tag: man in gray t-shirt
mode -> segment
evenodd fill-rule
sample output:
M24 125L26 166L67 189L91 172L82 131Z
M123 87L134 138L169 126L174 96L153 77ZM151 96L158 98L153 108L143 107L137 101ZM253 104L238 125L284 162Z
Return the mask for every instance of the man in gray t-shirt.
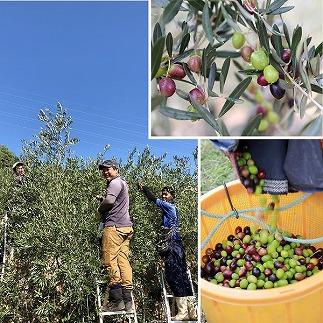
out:
M102 200L98 210L104 223L104 228L103 232L102 245L103 263L108 270L109 278L109 303L103 306L103 310L112 312L121 310L132 311L132 298L131 294L133 286L132 281L132 269L129 260L129 242L133 235L132 223L129 214L129 201L128 186L126 182L120 177L118 163L113 160L107 160L99 165L99 169L102 171L102 175L106 178L107 182L106 196Z

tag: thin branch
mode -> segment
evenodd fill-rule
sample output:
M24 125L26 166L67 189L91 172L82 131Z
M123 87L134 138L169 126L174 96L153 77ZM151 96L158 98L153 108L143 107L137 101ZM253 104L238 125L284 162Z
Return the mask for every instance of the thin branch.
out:
M284 74L285 74L292 83L303 95L307 96L308 99L316 106L321 110L323 111L323 106L318 103L315 99L305 91L303 89L287 72L283 69Z

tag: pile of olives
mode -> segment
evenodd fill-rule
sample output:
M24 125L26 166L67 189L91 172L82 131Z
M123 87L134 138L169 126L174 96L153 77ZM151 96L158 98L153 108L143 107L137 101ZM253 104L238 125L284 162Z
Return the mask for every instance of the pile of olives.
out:
M258 229L253 232L249 226L244 227L236 226L234 234L230 234L222 243L217 243L214 248L207 248L202 258L201 277L217 285L226 287L246 289L250 290L275 288L293 284L317 273L323 268L323 251L321 247L317 249L313 246L293 242L291 243L281 239L281 235L274 234L265 229ZM290 235L285 233L283 234L295 238L301 238L300 236Z

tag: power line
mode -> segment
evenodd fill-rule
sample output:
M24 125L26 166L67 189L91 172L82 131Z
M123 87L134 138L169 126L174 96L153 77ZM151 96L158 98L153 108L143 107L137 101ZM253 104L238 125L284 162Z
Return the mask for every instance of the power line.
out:
M142 135L142 132L137 131L119 127L114 126L109 124L108 128L116 129L122 132L124 132L134 134L134 136ZM100 127L104 127L106 128L107 126L101 123L89 120L82 119L80 118L76 118L72 117L73 122L77 121L92 124ZM18 115L10 112L4 111L0 111L0 113L5 113L10 114L14 116L21 117L21 115ZM22 106L22 107L23 108L21 109L26 111L25 106ZM19 108L21 107L21 106L16 106ZM36 119L31 119L34 120ZM1 102L1 98L0 100ZM26 116L25 118L27 118Z
M3 87L14 91L19 91L23 93L30 94L30 95L42 98L53 100L57 100L56 98L48 96L40 95L40 94L28 91L16 89L17 88L7 87ZM74 104L81 107L89 108L90 106L75 102L73 103L73 101L70 101L70 103ZM143 118L139 118L136 116L135 116L132 118L139 120L144 121ZM42 102L45 104L50 104L47 102ZM4 93L8 93L9 95L11 94L7 92L3 92ZM68 98L67 101L69 100ZM41 102L43 101L38 101Z
M98 117L101 119L105 119L115 121L121 123L132 125L134 125L141 128L147 128L147 126L137 123L133 122L130 122L114 118L108 117L107 116L95 113L91 113L72 107L74 108L69 108L69 111L73 111L87 115ZM51 106L52 104L37 100L32 99L17 95L8 93L6 92L0 91L0 95L2 92L2 94L19 98L29 101L41 103L48 106ZM91 106L87 106L88 108L92 108ZM103 111L106 110L102 108L101 110ZM58 101L59 103L59 100L55 100Z

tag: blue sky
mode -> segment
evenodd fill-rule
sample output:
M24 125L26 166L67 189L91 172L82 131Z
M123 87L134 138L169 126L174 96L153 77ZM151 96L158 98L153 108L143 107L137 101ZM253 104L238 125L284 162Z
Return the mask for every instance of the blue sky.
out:
M148 40L148 2L0 2L0 144L6 145L10 150L19 155L21 150L21 139L29 139L40 130L41 123L37 119L39 109L49 107L54 109L58 101L66 108L74 120L72 134L80 139L80 143L74 148L77 155L93 157L108 144L112 145L106 157L112 155L125 159L129 151L136 147L141 150L147 145L151 147L153 154L160 155L166 151L169 155L190 155L198 141L162 140L148 140L147 112L148 74L147 70Z

